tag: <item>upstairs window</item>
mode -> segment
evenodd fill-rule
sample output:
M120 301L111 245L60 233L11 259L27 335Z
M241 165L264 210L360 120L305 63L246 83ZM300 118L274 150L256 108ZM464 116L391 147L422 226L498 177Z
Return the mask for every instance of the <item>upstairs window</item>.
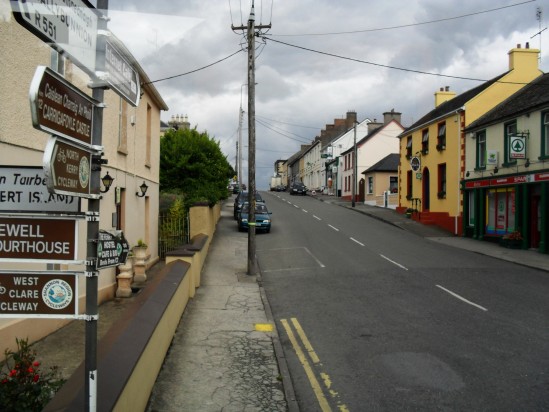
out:
M480 132L477 132L476 137L476 169L482 169L482 170L486 169L487 150L486 147L486 134L485 130Z
M429 149L429 131L428 129L424 129L422 132L422 148L421 150L423 154L427 154Z
M505 124L504 135L504 162L503 166L512 165L516 164L516 160L510 158L510 144L512 136L516 136L517 132L517 127L516 120Z
M446 123L442 123L438 125L437 144L437 150L444 150L446 147Z
M412 155L412 136L408 136L407 138L406 151L406 155L409 159Z
M542 158L549 158L549 112L547 112L542 114L542 123L541 144L542 144L540 153Z

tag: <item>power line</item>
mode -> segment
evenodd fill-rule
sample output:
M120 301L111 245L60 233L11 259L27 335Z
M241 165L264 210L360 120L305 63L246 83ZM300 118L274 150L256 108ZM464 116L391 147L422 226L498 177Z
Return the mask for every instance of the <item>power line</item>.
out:
M537 0L528 0L523 2L487 10L451 17L434 20L430 21L401 25L377 28L349 31L338 32L318 33L287 34L272 34L269 36L284 37L318 36L339 35L381 31L405 28L436 23L454 20L463 18L497 11L508 8L519 6L536 1Z
M196 69L188 72L168 77L152 81L145 83L141 84L144 85L151 84L179 77L197 72L212 66L230 58L231 57L243 51L244 50L240 49L232 54L214 62L205 66Z
M256 118L257 123L258 123L264 127L280 135L290 139L293 140L297 141L301 143L309 143L309 141L306 137L300 136L294 133L286 131L282 132L278 130L276 126L270 125L267 123L261 120ZM291 134L299 138L300 139L297 139L288 135L289 134Z
M262 116L255 115L257 117L274 122L288 125L297 127L313 129L318 130L319 128L317 127L300 125L291 123L289 123L273 119L272 119Z

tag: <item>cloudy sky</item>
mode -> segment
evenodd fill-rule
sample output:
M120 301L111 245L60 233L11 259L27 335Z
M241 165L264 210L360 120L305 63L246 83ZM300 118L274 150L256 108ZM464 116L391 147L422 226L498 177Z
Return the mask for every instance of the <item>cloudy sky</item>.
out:
M464 0L460 1L438 0L255 0L256 24L272 25L271 29L260 30L265 36L256 39L256 105L257 125L256 184L259 189L267 189L276 159L286 159L314 139L327 124L355 109L359 120L383 118L382 113L394 109L402 113L403 126L409 126L434 107L434 91L447 85L458 94L478 85L479 81L462 79L490 79L508 70L508 51L519 43L542 49L540 68L545 72L549 70L549 29L535 35L549 25L549 4L539 0ZM174 114L188 115L191 125L217 139L231 164L235 167L239 106L247 110L247 67L246 42L242 30L233 31L230 27L246 25L251 7L251 0L109 0L110 29L124 41L153 81L190 72L224 59L208 68L154 83L170 108L161 118L167 122ZM247 116L244 120L244 181L247 182ZM542 9L541 18L537 16L538 7Z

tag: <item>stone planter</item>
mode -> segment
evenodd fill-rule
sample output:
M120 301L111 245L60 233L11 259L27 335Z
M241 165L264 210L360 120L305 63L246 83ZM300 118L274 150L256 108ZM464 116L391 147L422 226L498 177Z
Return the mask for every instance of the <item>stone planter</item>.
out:
M117 276L117 283L116 298L126 298L131 296L132 294L131 284L133 279L133 273L132 258L127 258L126 263L119 266L120 273Z
M147 247L139 247L137 246L133 248L134 258L133 268L134 272L134 283L139 284L143 283L147 280L146 269Z

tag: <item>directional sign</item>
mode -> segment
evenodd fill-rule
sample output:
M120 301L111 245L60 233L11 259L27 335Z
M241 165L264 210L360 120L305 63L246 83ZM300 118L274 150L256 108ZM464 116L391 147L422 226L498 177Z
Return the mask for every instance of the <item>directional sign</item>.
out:
M75 272L38 272L28 271L24 272L12 271L3 271L0 275L0 318L25 318L33 317L56 318L73 318L78 315L78 279Z
M92 153L54 138L52 138L47 144L43 160L44 170L47 180L48 190L52 193L69 195L88 198L99 198L98 187L95 193L91 193L91 184L90 182Z
M54 71L44 66L38 66L31 84L29 96L30 97L32 121L34 128L66 138L78 144L84 143L87 147L91 146L94 109L99 103L81 91Z
M10 215L1 215L0 220L0 261L13 261L32 262L36 260L51 263L76 263L78 227L74 218L42 217Z
M526 159L526 147L525 138L522 136L510 136L509 143L509 157L512 159Z
M48 192L45 175L42 167L10 166L0 166L0 212L63 213L76 213L80 212L80 199L72 196L52 194Z
M116 93L130 103L132 106L137 107L140 99L140 86L138 73L128 61L120 50L110 41L106 41L105 56L105 70L107 75L104 79Z
M119 236L103 230L99 230L99 235L97 251L97 269L101 269L120 265L126 262L127 256L129 252L129 245L122 233Z
M97 33L99 14L92 4L85 0L73 0L69 1L63 0L11 0L10 2L15 19L21 25L54 48L69 55L81 68L89 73L93 73L95 69Z

